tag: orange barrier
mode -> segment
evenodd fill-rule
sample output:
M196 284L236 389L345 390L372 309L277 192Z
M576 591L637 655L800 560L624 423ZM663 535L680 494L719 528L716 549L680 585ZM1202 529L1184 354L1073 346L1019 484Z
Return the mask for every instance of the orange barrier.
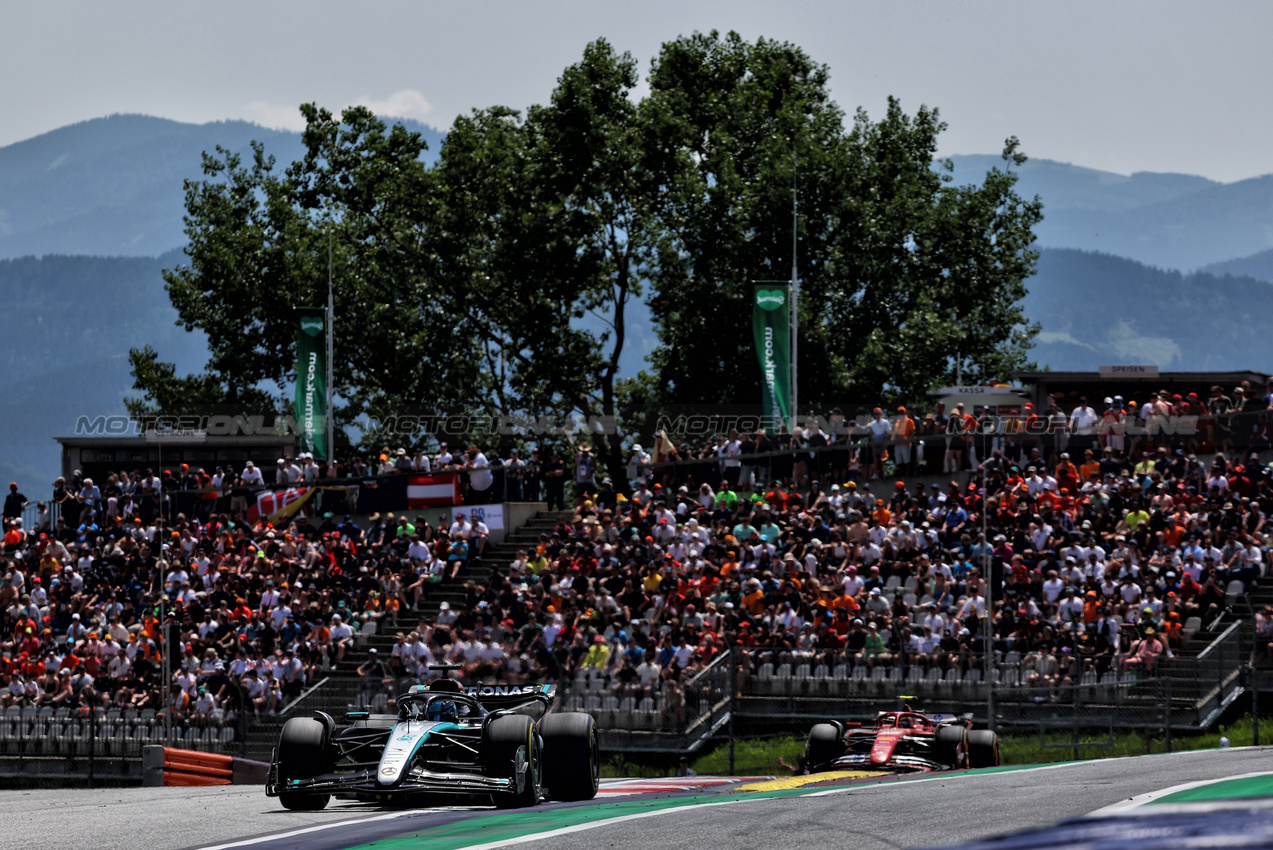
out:
M227 785L232 784L233 774L233 757L211 753L163 747L163 785L184 787L197 786Z
M152 745L148 745L143 748L143 784L149 787L160 786L176 787L213 786L236 784L263 784L269 767L267 763L231 757L227 755Z
M179 762L194 766L200 766L212 768L231 769L233 757L226 755L167 747L163 747L163 753L165 764L172 762Z

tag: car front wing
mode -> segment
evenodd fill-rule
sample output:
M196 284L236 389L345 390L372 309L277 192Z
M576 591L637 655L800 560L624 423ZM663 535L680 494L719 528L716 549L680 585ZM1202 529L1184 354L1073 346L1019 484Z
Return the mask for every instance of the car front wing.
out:
M361 794L381 796L395 796L407 794L435 794L465 796L518 793L519 789L515 778L499 778L483 776L475 773L434 771L418 765L403 773L400 780L391 785L382 785L377 781L375 768L357 769L325 774L309 779L280 780L277 775L277 765L272 763L267 776L266 794L271 797L286 794Z
M885 764L873 764L869 753L845 754L831 763L815 768L819 771L837 769L845 769L864 768L884 771L911 772L941 770L948 770L950 766L920 756L910 755L895 755Z

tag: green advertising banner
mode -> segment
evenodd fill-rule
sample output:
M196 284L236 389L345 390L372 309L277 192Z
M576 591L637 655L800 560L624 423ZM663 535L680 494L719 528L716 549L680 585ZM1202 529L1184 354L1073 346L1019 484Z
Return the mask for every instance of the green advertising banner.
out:
M781 423L789 421L791 401L790 376L790 333L789 290L786 284L757 284L754 290L753 331L762 380L762 415L770 428L776 430Z
M313 453L317 458L327 458L326 418L327 414L326 310L321 308L298 308L297 371L295 414L301 435L301 451Z

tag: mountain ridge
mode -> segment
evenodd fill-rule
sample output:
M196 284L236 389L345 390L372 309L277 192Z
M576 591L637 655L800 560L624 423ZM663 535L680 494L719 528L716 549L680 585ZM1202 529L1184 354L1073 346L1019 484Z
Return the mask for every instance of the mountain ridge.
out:
M1044 204L1044 220L1036 229L1039 247L1077 249L1127 257L1154 267L1192 271L1273 248L1273 173L1224 184L1198 176L1142 172L1127 176L1044 160L1031 160L1011 170L1018 172L1018 193L1025 197L1041 196ZM953 156L955 183L977 182L989 167L1006 168L1001 158L985 155Z
M1218 275L1232 275L1253 277L1262 280L1273 282L1273 248L1255 254L1209 265L1203 268L1202 271Z
M0 148L0 258L43 255L156 256L184 245L184 179L203 179L202 153L213 152L218 145L250 159L250 142L260 140L281 169L304 154L299 132L269 129L239 119L195 124L136 114L119 114L73 124ZM393 120L424 134L434 158L442 138L442 132L410 120Z

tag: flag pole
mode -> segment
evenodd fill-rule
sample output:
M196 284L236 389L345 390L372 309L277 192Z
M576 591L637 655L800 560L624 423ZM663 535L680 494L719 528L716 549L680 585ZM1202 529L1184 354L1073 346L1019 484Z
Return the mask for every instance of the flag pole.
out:
M792 215L792 265L790 289L791 306L790 315L791 328L790 333L790 375L792 434L798 427L798 303L799 297L798 260L798 241L797 154L793 147Z
M326 347L326 409L327 461L329 465L334 464L334 433L332 399L333 388L334 308L333 285L333 269L332 224L329 216L328 225L328 295L326 328L327 332Z

